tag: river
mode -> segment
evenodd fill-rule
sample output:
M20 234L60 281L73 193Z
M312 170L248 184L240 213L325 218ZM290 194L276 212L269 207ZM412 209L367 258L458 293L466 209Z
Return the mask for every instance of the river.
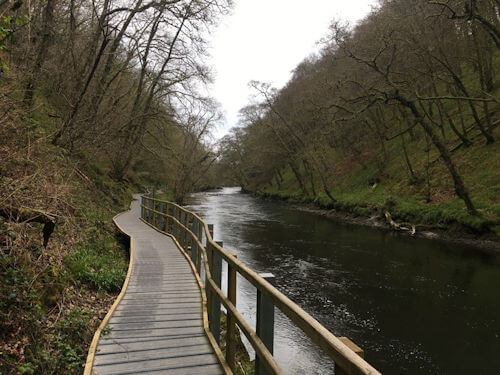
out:
M380 230L335 222L314 213L305 212L286 203L262 200L240 192L240 188L225 188L221 190L192 194L188 200L188 208L197 213L207 222L214 224L215 240L223 240L225 249L235 252L240 260L258 272L272 272L276 277L276 287L314 317L337 336L346 336L364 349L367 361L384 374L500 374L500 257L482 253L470 247L423 239L412 238ZM333 374L331 362L282 313L276 313L274 355L287 374ZM243 279L238 277L237 307L249 322L255 323L255 288Z

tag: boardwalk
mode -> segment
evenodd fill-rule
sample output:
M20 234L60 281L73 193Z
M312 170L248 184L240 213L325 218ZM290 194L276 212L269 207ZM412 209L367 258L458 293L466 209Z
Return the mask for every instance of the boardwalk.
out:
M199 287L189 265L172 240L140 221L140 203L137 199L132 203L131 211L118 216L117 222L121 229L133 237L134 262L128 288L123 298L109 321L110 332L100 338L92 370L95 375L116 374L169 374L173 375L202 374L224 374L204 331L202 316L202 301Z

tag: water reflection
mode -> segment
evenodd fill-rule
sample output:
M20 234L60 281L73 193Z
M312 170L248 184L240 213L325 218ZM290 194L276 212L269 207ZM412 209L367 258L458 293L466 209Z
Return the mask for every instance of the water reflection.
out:
M386 374L500 374L500 262L498 257L479 253L471 248L422 239L415 239L373 229L337 223L317 215L301 211L282 203L265 201L240 193L238 188L225 188L219 191L193 194L189 201L189 207L215 226L215 239L224 241L224 247L237 253L239 259L258 272L271 272L275 274L278 288L338 336L347 336L364 349L369 362ZM322 359L322 354L283 315L277 314L275 355L288 374L332 374L332 366ZM238 308L250 322L254 325L255 305L255 289L239 277Z

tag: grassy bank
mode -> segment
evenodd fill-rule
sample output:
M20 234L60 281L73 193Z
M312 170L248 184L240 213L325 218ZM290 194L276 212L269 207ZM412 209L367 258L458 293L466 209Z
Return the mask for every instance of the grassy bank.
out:
M456 148L453 152L453 157L469 191L473 201L479 212L479 216L472 216L468 214L462 201L454 195L452 181L436 153L432 151L428 156L422 140L417 140L413 146L412 165L417 174L417 181L412 181L409 176L397 143L387 149L389 156L383 173L380 173L373 157L365 157L363 166L351 160L342 160L335 168L331 192L336 201L332 201L321 189L318 177L313 179L315 189L308 180L309 193L316 189L317 194L304 195L291 171L287 169L283 174L283 180L278 184L275 179L271 184L249 189L261 196L311 205L326 210L334 210L356 216L385 218L385 212L389 212L394 220L411 223L424 228L437 228L449 231L473 234L489 235L497 238L500 233L500 149L498 142L485 146L479 142L467 148L463 147ZM494 132L496 139L500 138L500 128Z

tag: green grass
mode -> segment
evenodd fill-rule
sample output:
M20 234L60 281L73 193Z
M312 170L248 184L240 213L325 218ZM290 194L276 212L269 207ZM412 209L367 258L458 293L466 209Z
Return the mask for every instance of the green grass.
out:
M79 284L85 283L95 290L115 293L120 291L126 274L127 267L127 263L117 246L115 241L110 234L97 233L89 231L90 240L80 245L71 253L66 262L75 283Z
M169 190L166 192L159 193L155 192L155 198L161 200L165 201L174 202L174 195L172 191Z
M474 145L468 148L461 148L451 154L466 184L472 200L479 212L479 216L472 216L468 214L462 201L454 195L452 181L434 149L430 150L429 159L434 162L430 168L431 177L430 184L432 201L426 203L426 192L425 169L427 158L425 139L417 133L417 139L408 145L412 151L410 155L413 167L420 180L415 184L410 183L402 155L402 147L400 142L393 141L386 146L390 158L382 174L373 160L366 160L366 169L356 164L341 173L336 174L331 191L337 202L333 202L320 190L319 177L315 181L317 196L304 196L299 188L294 176L289 169L282 171L284 179L279 188L276 184L256 189L261 195L297 203L308 203L324 209L333 209L361 216L379 215L382 219L384 211L389 211L395 220L408 222L419 225L431 226L482 233L490 231L497 232L500 225L500 128L496 128L494 135L498 141L494 144L486 146L480 136L474 139ZM368 185L369 180L379 176L380 181L375 187ZM337 158L341 164L343 159ZM308 187L311 192L311 186L309 182Z

